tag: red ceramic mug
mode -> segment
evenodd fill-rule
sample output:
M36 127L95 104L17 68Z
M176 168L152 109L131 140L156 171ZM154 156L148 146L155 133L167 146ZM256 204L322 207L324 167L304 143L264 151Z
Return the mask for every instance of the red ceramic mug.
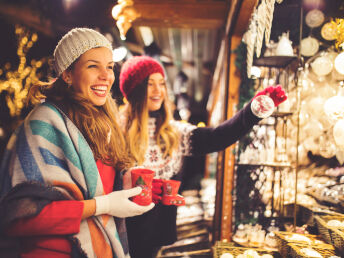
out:
M142 192L139 195L132 197L132 201L133 201L138 204L144 206L149 205L152 201L152 183L155 172L149 169L142 168L139 168L131 170L131 173L132 187L136 187L139 186L142 188Z
M176 180L163 180L163 188L162 203L165 205L173 205L180 206L185 205L185 201L184 197L178 194L178 192L181 182Z

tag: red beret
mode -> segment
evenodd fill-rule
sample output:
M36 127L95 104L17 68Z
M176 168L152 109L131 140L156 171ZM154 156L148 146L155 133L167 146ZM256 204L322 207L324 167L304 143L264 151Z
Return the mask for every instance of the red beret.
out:
M119 79L120 79L120 89L123 95L123 96L127 98L137 85L143 82L145 78L149 77L152 73L160 73L165 77L163 68L158 61L148 56L134 56L126 61L122 66Z

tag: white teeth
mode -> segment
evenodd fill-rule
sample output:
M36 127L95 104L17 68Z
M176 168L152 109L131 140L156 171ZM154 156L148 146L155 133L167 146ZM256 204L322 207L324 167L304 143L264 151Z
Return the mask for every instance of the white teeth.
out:
M92 86L94 87L90 87L94 90L106 91L107 90L107 86Z

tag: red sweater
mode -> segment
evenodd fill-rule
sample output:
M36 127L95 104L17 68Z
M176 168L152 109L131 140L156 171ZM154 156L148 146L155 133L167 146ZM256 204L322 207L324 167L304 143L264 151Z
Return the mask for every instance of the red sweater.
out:
M9 229L8 234L11 236L33 236L29 238L25 238L25 242L23 247L24 253L21 254L21 257L26 258L65 258L70 257L71 247L70 242L66 239L66 235L70 235L78 233L80 230L80 224L84 206L83 202L79 201L68 200L66 201L55 201L44 207L42 211L35 217L21 220L17 222ZM112 192L115 178L115 172L114 168L103 164L101 161L97 161L97 165L104 188L105 195Z

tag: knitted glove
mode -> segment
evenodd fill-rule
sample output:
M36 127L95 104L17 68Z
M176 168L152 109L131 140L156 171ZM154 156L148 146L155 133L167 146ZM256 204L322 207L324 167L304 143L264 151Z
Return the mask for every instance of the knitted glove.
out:
M161 179L153 179L152 188L152 197L153 201L156 205L158 203L162 200L161 193L162 195L162 190L163 180Z
M156 205L153 203L147 206L142 206L135 203L129 200L129 198L137 195L141 193L142 189L141 187L136 187L131 189L125 190L115 191L103 196L97 196L93 198L96 200L96 210L95 217L102 214L106 214L117 217L122 218L130 217L140 215L152 209Z
M253 99L260 95L266 95L270 97L273 101L276 107L287 99L285 92L281 86L282 85L279 85L275 86L270 86L259 92L255 95Z

